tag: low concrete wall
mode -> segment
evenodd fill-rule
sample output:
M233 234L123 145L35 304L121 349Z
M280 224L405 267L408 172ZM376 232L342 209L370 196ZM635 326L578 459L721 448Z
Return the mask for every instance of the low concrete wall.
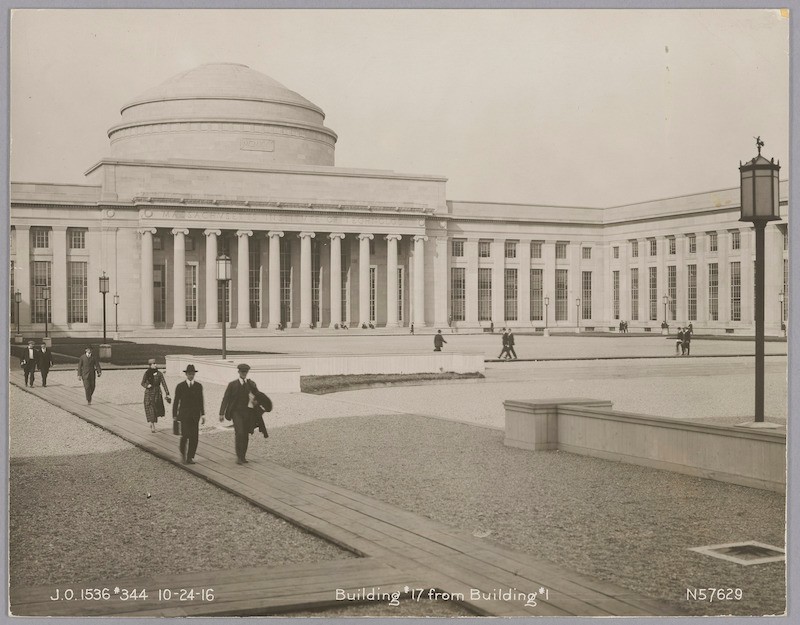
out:
M194 364L198 372L195 379L201 383L207 382L225 385L238 377L237 365L244 361L251 366L248 377L256 383L259 389L265 392L300 392L300 369L295 366L279 365L261 362L249 357L231 358L224 360L210 356L174 355L167 355L166 360L167 375L180 376L188 364Z
M485 368L483 353L443 352L410 352L412 353L341 354L312 354L230 355L227 361L245 362L252 366L289 367L298 367L302 376L377 374L402 374L447 372L464 373L483 372ZM196 362L210 360L215 361L220 359L208 356L187 356L177 355L169 358L191 358Z
M785 493L786 479L786 435L781 432L704 424L658 417L613 411L611 402L569 398L537 401L506 401L505 445L534 450L560 449L564 451L669 470L690 475Z

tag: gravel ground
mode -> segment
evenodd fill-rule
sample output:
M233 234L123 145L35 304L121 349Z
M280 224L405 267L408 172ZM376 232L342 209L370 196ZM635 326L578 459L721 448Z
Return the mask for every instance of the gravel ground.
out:
M294 526L103 431L15 387L10 387L11 460L10 469L9 569L11 586L78 583L123 577L321 561L354 556Z
M315 422L273 429L268 444L255 446L249 454L354 490L533 555L544 557L569 569L618 584L651 597L683 603L687 587L738 587L744 591L743 601L722 603L685 602L693 614L759 615L781 613L785 610L784 563L743 566L688 551L691 547L751 540L784 547L784 498L778 494L636 466L558 452L535 453L504 447L502 432L418 416L376 415Z

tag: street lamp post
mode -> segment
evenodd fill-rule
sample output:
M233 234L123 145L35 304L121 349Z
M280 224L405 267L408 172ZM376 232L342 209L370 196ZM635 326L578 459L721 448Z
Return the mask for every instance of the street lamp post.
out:
M781 325L781 330L784 335L786 334L786 327L785 322L784 307L785 295L782 290L779 294L780 311Z
M580 331L580 308L581 300L580 298L576 298L576 332L579 333Z
M545 328L549 327L548 326L548 309L550 301L549 295L544 297L545 313Z
M764 258L765 227L769 221L779 220L779 176L780 164L766 158L760 154L764 143L760 137L756 138L758 155L740 167L741 215L740 220L754 223L756 243L755 282L755 323L756 327L755 348L755 423L764 425L764 349L765 345L764 328L765 277Z
M669 300L669 296L665 295L664 295L662 299L663 300L664 308L664 321L665 327L667 324L667 307Z
M109 291L109 280L104 271L102 275L99 279L99 291L103 296L103 341L104 345L107 341L106 324L106 295Z
M227 358L226 349L226 335L227 313L227 285L231 278L231 261L229 257L225 255L221 255L216 258L217 280L222 283L223 288L222 297L223 304L222 319L222 357L224 361Z
M45 338L49 337L48 336L48 318L49 308L50 292L50 288L46 286L42 288L42 299L44 300L45 306L44 322L45 324Z
M16 306L16 312L17 332L18 336L20 333L20 306L22 295L20 291L16 290L14 295Z
M115 333L118 334L118 307L120 299L118 293L113 294L113 300L115 307Z

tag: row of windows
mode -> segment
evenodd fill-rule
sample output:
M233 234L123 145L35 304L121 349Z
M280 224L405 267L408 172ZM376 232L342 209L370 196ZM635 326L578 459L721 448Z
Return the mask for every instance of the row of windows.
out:
M451 239L451 257L461 258L465 256L465 239ZM490 258L492 241L488 240L480 240L478 243L478 258ZM518 241L504 241L504 258L517 258ZM542 259L542 251L543 241L530 241L531 258L536 259ZM555 246L556 256L557 259L566 259L568 242L558 241ZM591 247L582 247L582 259L591 259Z
M741 249L741 234L739 230L730 232L731 250L737 250ZM708 234L708 252L718 252L718 233L712 232ZM696 253L697 247L697 238L695 234L687 234L688 248L688 252L692 254ZM648 238L648 256L657 256L657 240L654 238ZM668 255L676 255L676 238L674 237L667 237L668 247ZM639 241L631 239L630 243L631 257L635 258L639 256ZM613 258L619 258L619 246L613 247Z

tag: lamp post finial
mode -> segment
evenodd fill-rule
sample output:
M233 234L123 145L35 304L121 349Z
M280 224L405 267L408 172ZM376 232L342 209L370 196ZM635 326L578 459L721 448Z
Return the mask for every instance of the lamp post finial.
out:
M758 154L760 157L761 153L761 148L766 144L761 140L760 136L756 137L753 137L756 139L756 143L758 151Z

